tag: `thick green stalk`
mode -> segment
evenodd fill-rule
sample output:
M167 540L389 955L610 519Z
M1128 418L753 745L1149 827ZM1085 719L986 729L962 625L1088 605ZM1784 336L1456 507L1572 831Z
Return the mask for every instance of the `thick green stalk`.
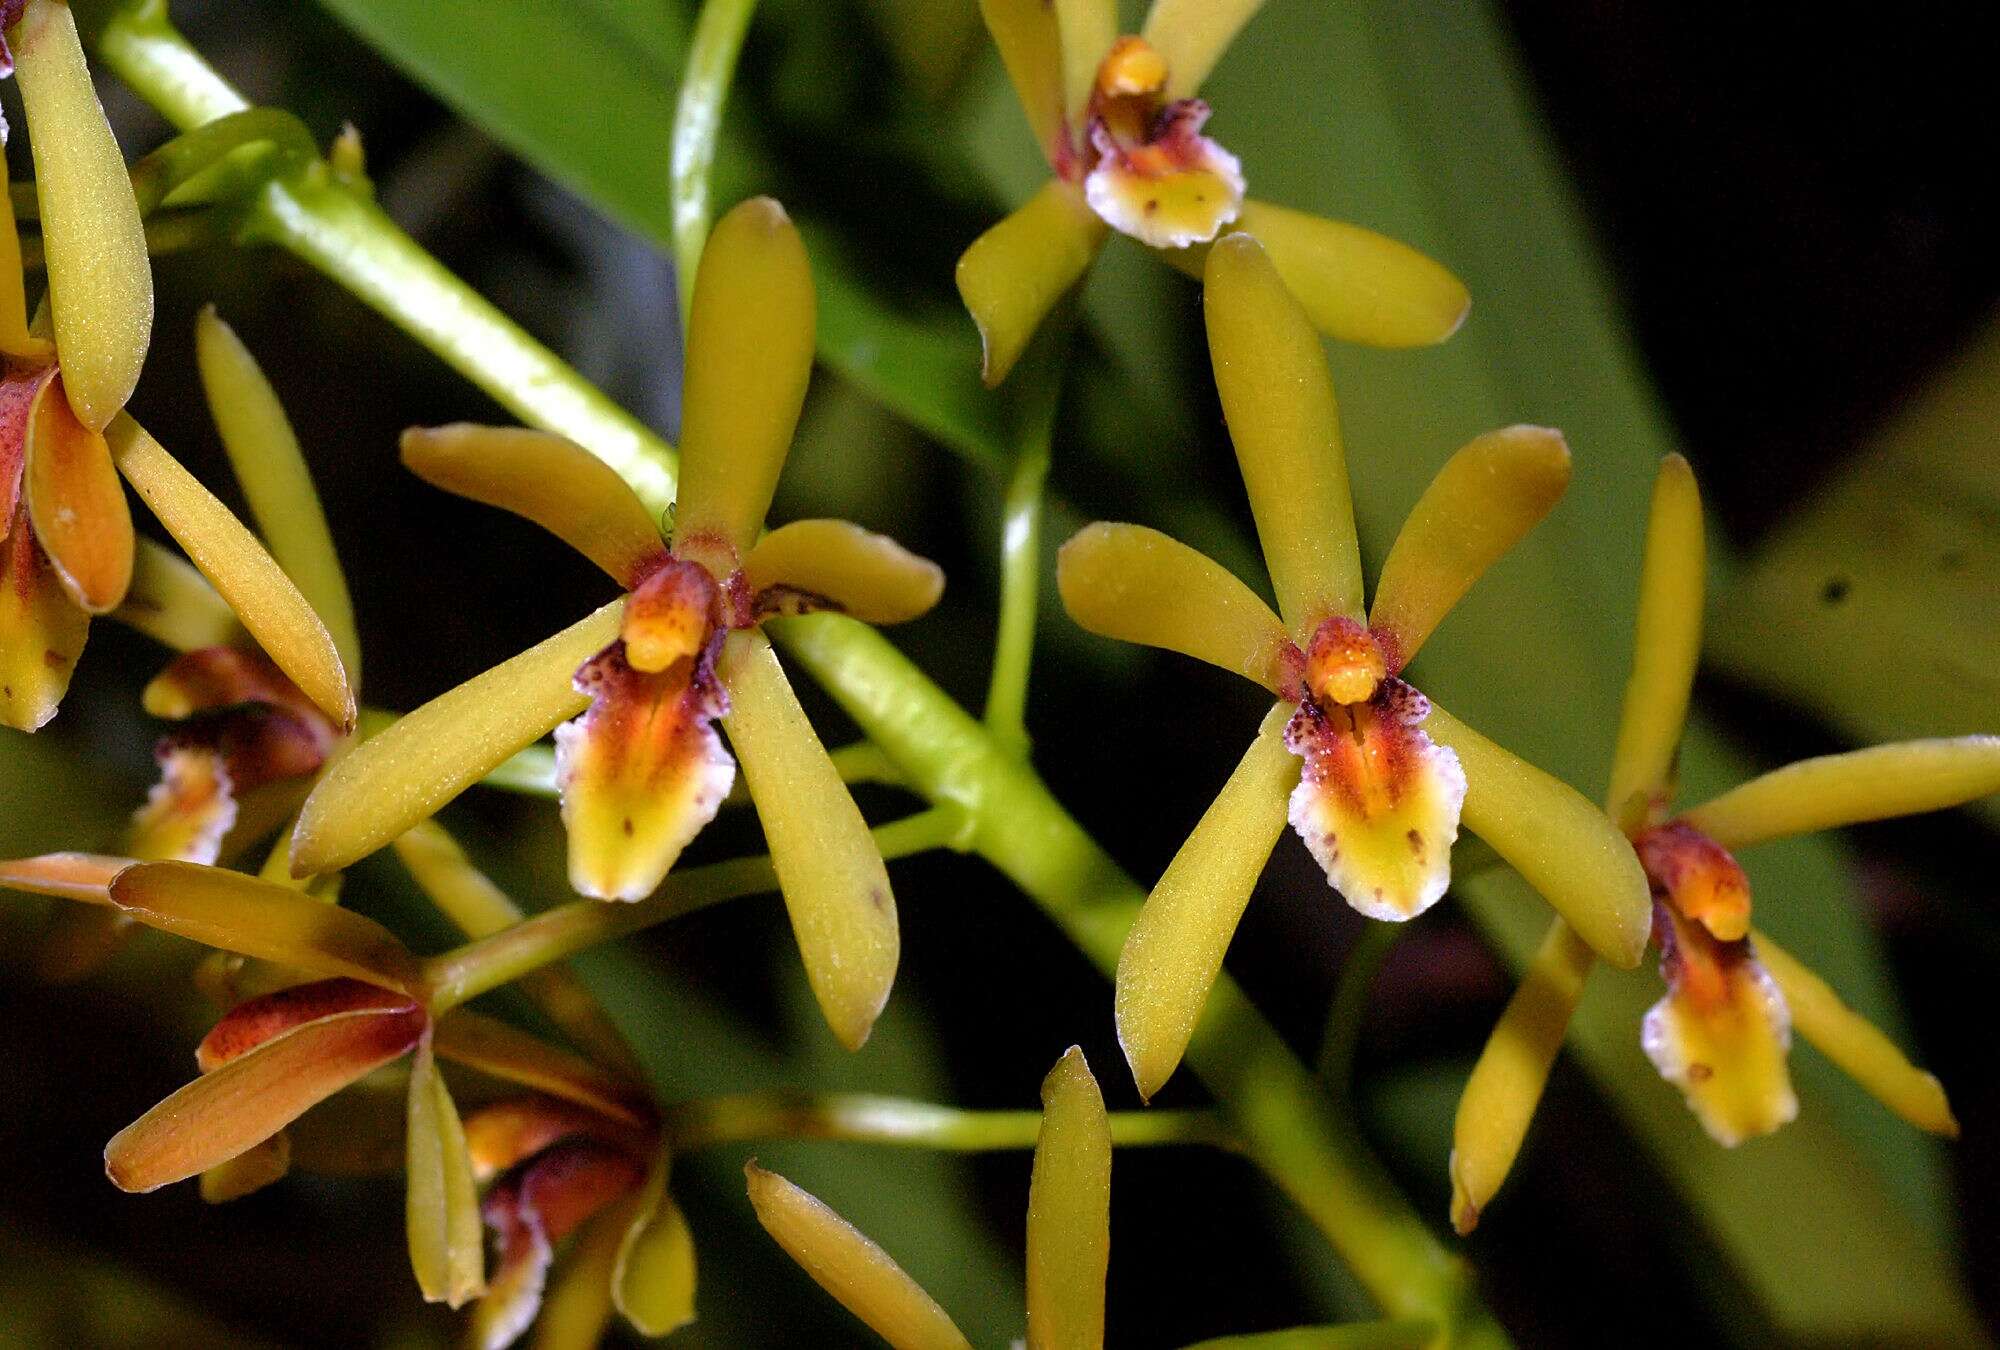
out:
M677 103L671 149L672 226L679 305L684 329L691 308L694 278L711 222L710 173L737 60L757 0L709 0L702 7L690 44L687 64Z
M1043 1119L1041 1111L974 1111L899 1098L862 1094L821 1094L778 1090L700 1099L663 1108L662 1131L667 1147L675 1153L724 1144L780 1139L841 1140L967 1152L1034 1148ZM1224 1120L1207 1110L1112 1112L1109 1117L1112 1140L1118 1146L1194 1144L1227 1149L1240 1147Z

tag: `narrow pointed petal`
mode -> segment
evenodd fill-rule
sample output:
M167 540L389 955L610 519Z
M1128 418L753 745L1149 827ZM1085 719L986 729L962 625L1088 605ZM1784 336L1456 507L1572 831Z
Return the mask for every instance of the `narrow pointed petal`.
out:
M1286 745L1304 760L1300 781L1290 796L1288 819L1326 873L1330 885L1359 913L1378 920L1404 921L1424 912L1442 898L1450 882L1450 858L1466 793L1466 777L1454 752L1433 742L1420 726L1430 710L1427 698L1398 680L1388 681L1371 701L1325 712L1303 705L1286 729Z
M537 430L462 423L430 428L410 428L400 438L403 464L427 482L462 497L501 508L535 522L581 552L628 589L634 585L645 565L664 551L659 527L637 495L605 462L565 438Z
M1143 526L1101 522L1085 527L1063 545L1058 554L1057 583L1066 609L1074 620L1095 634L1179 652L1231 671L1278 694L1291 644L1283 623L1247 585L1215 561L1166 535Z
M1773 1131L1796 1117L1797 1105L1786 1062L1792 1027L1784 996L1748 941L1722 942L1662 904L1662 969L1669 991L1646 1015L1641 1026L1641 1046L1665 1080L1678 1087L1707 1133L1726 1148Z
M360 653L352 601L321 503L294 430L276 394L252 354L210 305L197 318L196 343L198 366L209 408L259 533L279 565L294 582L330 633L351 682L359 683Z
M695 1321L696 1257L692 1235L684 1215L668 1190L669 1159L663 1151L657 1154L644 1186L636 1198L618 1242L610 1289L615 1306L643 1336L658 1338Z
M1492 846L1606 962L1624 970L1635 967L1651 933L1652 901L1648 881L1628 841L1606 816L1572 788L1507 752L1434 704L1425 727L1432 738L1456 752L1468 781L1461 822Z
M12 205L10 176L4 158L0 155L0 355L22 356L40 344L30 334L18 225ZM0 528L11 510L0 510Z
M980 0L980 11L996 45L1037 144L1053 166L1074 153L1064 121L1064 64L1056 12L1048 0Z
M679 490L674 533L675 553L702 561L720 578L733 571L761 529L795 429L812 366L817 305L806 251L795 227L775 199L760 197L743 202L722 217L708 239L695 280L686 347Z
M631 1086L580 1056L557 1047L501 1021L459 1007L440 1018L434 1032L434 1049L440 1057L500 1080L585 1107L600 1116L630 1128L644 1127L646 1115Z
M732 703L724 722L758 813L811 986L836 1038L852 1051L864 1044L893 984L900 948L895 903L883 860L868 827L798 703L767 639L755 629L732 633L724 646L719 675Z
M124 160L96 96L68 4L57 0L30 0L13 35L17 78L31 131L54 331L63 366L67 397L81 423L95 431L104 429L130 398L148 349L153 312L152 275L143 229Z
M622 1215L623 1209L585 1227L576 1237L562 1264L551 1273L535 1323L534 1350L597 1350L609 1331L614 1313L613 1282L622 1229L616 1221Z
M816 1198L779 1175L760 1168L752 1160L745 1168L749 1198L758 1220L794 1261L845 1307L897 1350L968 1350L969 1343L946 1313L877 1245Z
M1053 178L1028 202L984 232L960 257L955 272L956 287L982 338L982 377L988 389L1000 385L1019 359L1047 314L1086 272L1102 244L1108 228L1073 185ZM1039 0L1027 0L1039 9Z
M149 790L147 802L135 812L125 842L132 857L144 861L175 861L207 865L216 864L225 838L236 823L238 812L233 785L221 754L204 746L168 744L160 755L161 781Z
M163 547L140 536L136 548L132 578L123 603L110 614L112 618L179 652L186 652L202 648L232 646L247 640L242 626L228 606L195 568Z
M570 884L581 894L609 900L640 901L658 888L684 848L715 815L735 779L735 767L712 723L725 706L709 672L695 659L683 659L658 674L635 671L616 644L586 663L576 676L576 687L592 697L587 712L556 730L557 778L567 836Z
M72 603L60 579L36 542L24 504L14 512L12 528L0 545L0 725L32 733L54 716L88 637L89 616Z
M443 1302L455 1310L484 1292L484 1230L463 1125L426 1040L418 1045L412 1063L408 1094L406 1137L406 1235L413 1269L420 1291L427 1302Z
M617 638L623 607L622 599L604 607L564 631L429 702L346 754L330 767L303 810L293 836L293 869L299 876L339 869L389 843L405 830L426 819L521 748L534 742L587 705L588 699L572 686L576 669Z
M399 940L375 921L293 889L239 873L181 862L140 863L121 872L110 887L111 902L140 922L212 947L288 966L317 975L349 977L391 989L406 989L415 976L414 962Z
M60 852L19 859L0 860L0 888L96 905L111 906L110 885L116 876L132 865L133 860L126 857L75 852Z
M1205 313L1214 374L1282 617L1301 642L1329 616L1363 617L1362 580L1354 517L1334 392L1318 335L1255 238L1232 234L1212 247L1206 270Z
M1674 768L1700 652L1705 581L1705 540L1699 489L1687 460L1675 453L1663 459L1653 490L1640 578L1632 668L1626 685L1606 807L1622 827L1632 834L1657 820L1671 799Z
M945 574L935 563L910 552L892 539L843 520L811 519L792 522L768 533L756 543L744 561L744 576L760 614L788 614L831 609L877 625L905 622L929 611L942 595Z
M1117 0L1051 0L1055 15L1061 70L1062 107L1065 123L1071 127L1081 127L1082 116L1096 83L1099 65L1110 50L1119 33Z
M1436 475L1401 528L1379 575L1368 625L1389 644L1397 669L1409 663L1440 622L1486 571L1509 552L1558 503L1570 480L1571 454L1560 432L1545 427L1513 426L1478 437L1456 453Z
M1164 95L1170 100L1193 97L1244 24L1260 9L1265 0L1155 0L1145 19L1140 35L1162 55L1169 73Z
M1777 983L1791 1015L1793 1029L1897 1115L1921 1130L1956 1139L1960 1129L1939 1079L1913 1064L1877 1027L1848 1007L1822 979L1760 932L1754 937L1756 953Z
M225 1063L179 1090L114 1137L105 1148L106 1172L115 1185L128 1192L151 1191L219 1165L260 1144L311 1107L410 1050L422 1034L424 1015L414 1004L363 1007L304 1023Z
M220 1204L244 1197L280 1180L289 1172L291 1165L290 1141L287 1132L280 1131L257 1145L229 1160L202 1172L199 1179L200 1194L206 1204Z
M27 428L23 494L36 537L74 604L92 615L106 613L123 601L131 580L135 546L131 515L104 437L78 421L63 393L61 376L43 384L31 407Z
M1284 745L1283 730L1293 709L1280 703L1266 716L1252 745L1154 888L1123 945L1116 976L1115 1007L1118 1035L1142 1098L1150 1099L1177 1068L1242 913L1286 822L1286 799L1299 779L1299 761Z
M1079 1048L1071 1046L1042 1084L1043 1118L1035 1147L1027 1221L1027 1341L1029 1350L1094 1350L1104 1344L1105 1284L1110 1245L1111 1134L1102 1094Z
M1683 820L1731 849L1810 832L1950 808L2000 791L2000 736L1967 736L1902 742L1800 761L1747 782L1682 816Z
M208 581L217 589L262 648L338 727L352 727L356 717L356 698L331 636L303 595L250 532L130 417L119 416L105 433L118 468Z
M1510 1171L1544 1091L1548 1077L1595 962L1593 953L1562 920L1556 919L1525 972L1476 1062L1457 1107L1449 1169L1452 1187L1451 1216L1454 1229L1462 1236L1470 1233Z

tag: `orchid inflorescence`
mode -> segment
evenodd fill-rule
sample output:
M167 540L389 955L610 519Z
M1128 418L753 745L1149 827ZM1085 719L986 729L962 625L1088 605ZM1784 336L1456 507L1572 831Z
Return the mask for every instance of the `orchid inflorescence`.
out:
M604 460L557 429L455 425L409 430L402 462L433 486L534 520L604 569L619 596L554 636L400 718L360 706L357 620L297 436L249 350L211 309L196 326L202 384L256 529L241 523L124 413L149 343L152 301L141 204L96 102L66 3L29 0L0 10L31 127L49 297L31 320L7 193L0 204L0 721L30 733L54 718L94 615L119 619L173 652L142 695L145 712L174 724L157 746L160 776L115 853L64 852L0 863L0 886L80 903L44 951L43 972L82 978L136 923L212 947L196 977L222 1011L195 1053L200 1076L109 1141L106 1171L129 1192L195 1178L212 1201L240 1196L370 1138L361 1104L393 1091L412 1265L424 1297L473 1311L476 1344L509 1345L548 1302L574 1341L594 1340L614 1309L656 1336L695 1317L694 1241L668 1186L674 1151L701 1143L697 1109L662 1105L615 1025L562 957L729 893L781 893L812 992L837 1042L859 1050L891 995L901 944L884 851L794 693L766 626L817 611L884 625L919 617L940 600L943 573L890 540L843 520L765 521L805 397L815 350L815 286L801 235L775 200L748 199L715 224L692 282L677 500L666 521ZM1780 1128L1797 1110L1784 1059L1795 1030L1920 1129L1956 1131L1942 1088L1751 923L1750 886L1732 851L1786 835L1960 804L2000 789L2000 737L1915 742L1808 760L1677 812L1674 774L1699 648L1704 571L1701 502L1684 459L1662 464L1646 533L1632 674L1603 807L1452 717L1406 677L1434 629L1564 495L1572 453L1559 431L1521 424L1486 433L1445 459L1367 587L1324 335L1392 347L1445 341L1465 316L1465 290L1437 264L1388 238L1249 200L1242 164L1209 136L1198 89L1258 0L1156 0L1140 34L1122 37L1104 0L983 0L985 18L1053 178L965 252L956 281L985 341L984 378L998 384L1113 229L1200 277L1213 374L1277 605L1196 550L1141 524L1093 523L1061 547L1056 578L1068 614L1092 633L1191 655L1251 680L1275 700L1245 753L1137 913L1118 958L1112 1017L1139 1095L1150 1100L1182 1063L1264 865L1289 824L1344 901L1373 922L1415 920L1451 889L1454 842L1469 829L1548 901L1552 925L1464 1090L1451 1165L1453 1225L1469 1232L1510 1169L1592 966L1634 967L1654 944L1667 993L1632 1035L1720 1145ZM1043 1083L1027 1224L1028 1345L1101 1345L1115 1121L1078 1048ZM755 1216L814 1279L894 1345L965 1345L951 1318L880 1249L811 1195L750 1163ZM571 885L582 899L530 918L432 817L475 784L506 782L549 734ZM470 945L428 959L339 901L342 870L385 847ZM677 866L684 848L732 799L739 764L769 852L748 881ZM459 1005L516 980L567 1046ZM135 536L121 473L191 560ZM1437 1328L1385 1322L1385 1342L1426 1343ZM939 800L929 820L952 828L969 807Z

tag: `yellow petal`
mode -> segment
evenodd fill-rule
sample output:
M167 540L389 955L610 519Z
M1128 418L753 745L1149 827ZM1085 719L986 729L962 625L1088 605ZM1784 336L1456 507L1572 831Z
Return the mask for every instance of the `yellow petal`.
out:
M893 985L900 949L895 903L882 857L859 811L799 705L767 639L755 629L732 633L724 646L719 673L732 705L723 719L759 817L812 989L837 1039L850 1050L861 1048Z
M1086 527L1064 544L1058 553L1057 582L1066 609L1078 624L1102 636L1180 652L1233 672L1277 693L1290 640L1281 621L1249 587L1218 563L1163 533L1138 525L1100 522Z
M1027 203L984 232L960 257L954 274L958 291L982 338L982 378L989 389L1003 381L1024 352L1045 316L1089 268L1105 238L1106 226L1073 185L1052 178ZM1041 9L1040 0L1027 0L1030 5Z
M635 1102L634 1089L578 1055L552 1045L499 1020L459 1007L440 1018L434 1030L434 1049L439 1056L499 1080L518 1084L540 1093L589 1108L598 1115L634 1128L644 1125L643 1109Z
M1551 926L1484 1047L1467 1082L1457 1110L1449 1168L1452 1186L1451 1218L1459 1235L1470 1233L1513 1165L1595 960L1591 950L1558 918Z
M4 157L0 155L0 355L23 356L34 350L39 342L30 336L19 234L10 191L10 178Z
M180 862L140 863L121 872L111 885L111 902L140 922L212 947L278 963L320 976L346 976L390 989L406 989L415 974L414 963L399 939L371 919L287 887L221 869Z
M233 646L245 637L234 613L196 569L163 547L140 536L137 541L132 580L124 601L111 617L177 651L184 652L210 647Z
M1660 962L1670 989L1641 1022L1641 1045L1664 1079L1678 1087L1709 1135L1726 1148L1773 1131L1796 1117L1797 1105L1786 1063L1791 1027L1785 998L1747 941L1720 943L1704 929L1661 906L1670 926Z
M577 1234L563 1262L550 1277L535 1324L534 1350L597 1350L608 1331L614 1311L613 1294L614 1271L623 1229L614 1220L622 1215L623 1210L588 1224Z
M1683 815L1683 819L1729 849L1851 824L1950 808L2000 791L2000 736L1968 736L1902 742L1805 760L1758 777Z
M63 378L59 376L41 386L31 408L27 430L23 494L36 537L74 604L91 614L105 614L124 599L134 566L134 533L128 506L104 437L77 420L62 392Z
M711 674L688 657L659 673L634 671L616 645L588 661L576 675L576 686L592 696L587 712L556 730L557 776L567 837L570 883L581 895L636 902L657 889L685 846L714 817L735 778L735 766L712 725L721 703Z
M1099 66L1118 36L1118 0L1050 0L1055 13L1058 50L1061 62L1063 113L1069 127L1080 127L1082 115L1096 83Z
M418 1045L411 1066L406 1115L406 1234L412 1265L420 1292L427 1302L443 1302L455 1309L484 1292L484 1231L463 1125L426 1040Z
M1650 937L1653 905L1647 878L1626 838L1603 813L1567 785L1514 756L1433 704L1425 729L1432 738L1457 753L1468 784L1461 819L1532 885L1602 959L1623 970L1636 966Z
M1760 932L1754 938L1756 952L1782 991L1795 1030L1877 1099L1909 1123L1928 1132L1955 1139L1960 1130L1938 1078L1912 1064L1878 1028L1848 1007L1822 979Z
M147 801L134 814L126 839L127 853L141 861L174 861L210 865L217 862L223 842L239 816L233 786L223 758L216 750L198 745L175 745L169 742L160 754L161 781L149 790Z
M405 830L427 818L522 747L538 739L588 704L572 683L576 668L617 638L623 600L605 606L566 630L431 701L348 753L329 768L303 810L293 836L293 869L299 876L335 870L389 843Z
M745 1168L749 1198L761 1225L798 1264L845 1307L897 1350L967 1350L969 1343L945 1312L879 1247L822 1202L779 1175L761 1169L752 1160Z
M1440 622L1485 572L1516 545L1557 503L1570 481L1571 456L1561 433L1549 428L1516 425L1483 435L1459 450L1435 476L1401 528L1380 573L1369 618L1370 628L1391 644L1394 669L1409 663Z
M620 1233L610 1285L616 1307L644 1337L661 1337L695 1321L696 1256L691 1232L684 1215L667 1189L670 1162L663 1152L657 1157Z
M1265 0L1155 0L1145 19L1140 35L1162 55L1169 73L1164 95L1169 99L1193 97L1244 24L1259 10Z
M408 429L401 438L402 463L425 481L454 494L515 513L542 526L592 560L627 589L636 584L644 565L665 551L659 528L643 503L619 475L603 461L567 439L539 430L460 423L437 427Z
M311 1107L408 1051L421 1035L423 1019L420 1009L373 1006L339 1012L289 1029L188 1084L113 1137L105 1149L106 1172L115 1185L128 1192L151 1191L219 1165L260 1144Z
M1068 142L1069 131L1064 127L1064 74L1061 42L1055 10L1048 0L980 0L981 13L998 49L1038 147L1053 165Z
M359 683L359 644L352 603L321 504L294 430L275 392L250 352L210 305L198 315L196 331L198 365L209 407L250 511L273 558L298 587L330 633L351 682Z
M1396 679L1386 682L1371 701L1323 710L1305 704L1287 727L1286 745L1304 760L1303 773L1289 800L1288 819L1325 871L1329 882L1356 911L1377 920L1400 921L1415 917L1441 899L1450 882L1450 855L1466 793L1466 776L1452 750L1437 746L1419 726L1428 713L1428 699Z
M796 229L776 200L761 196L743 202L722 217L708 239L694 283L686 346L679 491L674 530L675 553L703 562L720 578L733 571L761 529L797 423L814 357L816 301L807 255ZM710 561L725 556L726 566Z
M110 906L109 888L114 878L134 861L125 857L75 852L61 852L18 859L0 860L0 888L53 897L94 905Z
M12 36L17 78L30 127L55 337L63 366L67 396L79 420L93 430L103 430L129 399L146 356L153 313L152 277L143 228L123 158L97 99L68 4L58 0L30 0Z
M1027 1220L1027 1341L1029 1350L1092 1350L1104 1343L1105 1281L1109 1255L1112 1145L1109 1123L1101 1093L1079 1047L1072 1046L1044 1080L1042 1087L1043 1117L1035 1148Z
M744 559L744 576L759 613L784 614L831 608L871 624L904 623L927 612L939 601L944 585L943 571L934 563L908 551L894 540L844 520L814 519L791 522L763 536Z
M1644 828L1665 811L1672 794L1672 778L1700 650L1705 579L1705 542L1699 489L1687 460L1675 453L1663 459L1653 490L1639 588L1632 668L1626 686L1606 808L1629 834Z
M352 727L356 716L356 700L334 642L309 603L249 531L130 417L120 416L107 428L106 437L119 470L274 661L338 727Z
M0 542L0 725L33 732L53 718L88 637L89 616L72 603L57 575L35 541L24 504L16 508L10 532Z
M261 1143L225 1162L202 1172L199 1179L200 1194L205 1203L220 1204L249 1195L283 1178L291 1168L291 1152L288 1132L280 1131Z
M1206 271L1205 308L1210 352L1218 389L1282 616L1296 639L1303 641L1324 617L1340 615L1358 619L1363 613L1360 561L1334 391L1318 336L1256 239L1239 235L1225 238L1212 248Z
M1286 822L1286 798L1299 779L1299 761L1284 745L1283 729L1293 709L1280 703L1266 716L1252 745L1154 888L1123 945L1116 976L1115 1007L1118 1034L1142 1098L1150 1098L1177 1068L1249 897Z

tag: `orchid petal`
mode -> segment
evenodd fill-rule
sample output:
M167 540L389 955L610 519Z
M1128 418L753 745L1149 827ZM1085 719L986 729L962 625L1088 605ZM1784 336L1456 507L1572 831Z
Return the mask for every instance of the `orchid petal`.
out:
M1760 932L1754 938L1757 954L1779 986L1791 1016L1793 1029L1892 1111L1917 1128L1946 1137L1957 1138L1960 1129L1938 1078L1914 1065L1878 1028L1846 1005L1822 979Z
M46 385L55 378L55 368L50 365L16 361L0 356L0 542L8 539L16 527L17 513L23 487L27 445L32 411Z
M1284 744L1283 730L1293 709L1280 703L1266 716L1253 743L1153 889L1124 943L1117 968L1115 1006L1118 1035L1142 1098L1150 1099L1177 1068L1243 911L1286 822L1286 798L1299 779L1299 761Z
M1172 252L1211 241L1240 215L1247 187L1239 158L1201 132L1210 114L1206 105L1192 100L1169 105L1135 134L1122 136L1103 121L1093 122L1090 136L1098 158L1084 179L1085 198L1092 210L1112 228L1154 249Z
M1632 668L1626 685L1606 807L1622 828L1635 833L1657 818L1671 798L1674 769L1700 652L1705 578L1705 540L1699 489L1688 462L1676 453L1663 458L1653 489L1639 587Z
M1813 831L1950 808L2000 791L2000 735L1906 741L1804 760L1753 779L1682 815L1682 819L1728 848L1738 848Z
M261 647L338 727L351 728L356 718L355 695L331 635L298 588L244 526L130 417L119 415L105 433L118 468L204 576L218 590Z
M504 1022L459 1007L439 1019L433 1034L436 1054L491 1077L586 1107L604 1117L635 1129L645 1122L631 1087L580 1056L543 1041Z
M762 196L741 203L722 217L708 238L694 282L686 345L679 490L674 529L675 553L703 562L720 578L732 572L761 529L798 420L813 362L816 304L808 258L797 230L777 201ZM726 566L711 563L711 556L726 558Z
M60 376L43 384L31 407L26 431L23 494L36 537L73 603L91 615L107 613L123 600L132 578L135 543L130 511L104 438L78 420L62 393Z
M613 468L570 440L539 430L462 423L405 430L401 439L402 463L426 482L459 496L510 511L543 527L586 556L628 589L636 582L645 564L665 551L659 528L644 504Z
M129 399L147 352L154 306L150 259L126 164L96 96L69 6L61 0L30 0L13 32L17 78L31 131L54 332L64 371L66 393L78 419L94 432L103 430Z
M304 807L293 835L292 867L297 875L332 871L374 851L438 810L513 754L582 709L589 700L572 686L574 673L584 662L617 638L624 602L619 599L554 636L427 703L340 758L328 770Z
M360 652L352 601L321 503L295 433L278 397L251 353L211 304L199 313L196 328L197 361L208 405L254 521L273 558L298 587L331 636L351 683L359 683Z
M1068 143L1070 132L1064 121L1064 61L1056 11L1048 0L980 0L980 12L994 41L1038 147L1053 166L1065 151L1074 153Z
M576 1236L560 1267L551 1272L535 1322L534 1350L598 1350L614 1315L613 1288L614 1273L623 1227L617 1222L630 1202L588 1226Z
M1085 273L1101 248L1107 228L1074 185L1052 179L1021 207L988 229L966 249L956 265L955 280L961 299L978 328L982 341L982 377L987 388L998 387L1021 357L1045 316ZM1040 0L1027 0L1040 9Z
M1155 0L1146 16L1140 36L1160 53L1167 65L1168 81L1163 94L1170 100L1193 97L1243 26L1258 12L1265 0Z
M1641 1026L1641 1046L1664 1079L1678 1087L1707 1133L1726 1148L1771 1132L1793 1119L1798 1109L1786 1063L1792 1027L1784 996L1747 941L1723 942L1662 904L1662 969L1669 991L1646 1015Z
M1651 934L1652 901L1648 881L1627 839L1602 812L1565 784L1494 744L1433 703L1425 728L1432 738L1457 753L1468 783L1461 821L1503 856L1602 959L1623 970L1636 966Z
M1212 248L1206 270L1205 311L1214 374L1280 610L1294 637L1302 642L1322 620L1334 614L1358 619L1363 615L1361 566L1335 397L1320 340L1256 238L1232 234Z
M425 1019L420 1007L409 1003L354 1007L294 1026L189 1083L115 1136L105 1148L106 1172L117 1187L129 1192L149 1192L221 1164L260 1144L313 1106L409 1051L420 1040Z
M1452 456L1431 482L1401 528L1378 577L1368 626L1389 643L1397 669L1408 664L1445 616L1489 568L1507 554L1557 504L1570 480L1571 454L1560 432L1543 427L1513 426L1478 437Z
M745 558L742 572L760 613L789 614L829 608L877 625L905 622L929 611L942 595L945 574L934 562L911 553L894 540L844 520L809 519L789 523L761 537Z
M1058 554L1057 582L1065 607L1073 619L1089 631L1115 639L1180 652L1232 672L1278 693L1284 657L1291 645L1283 623L1249 587L1220 564L1165 534L1139 525L1098 522L1084 528L1063 545Z
M113 878L133 864L131 858L76 852L59 852L20 859L0 860L0 888L59 898L92 905L111 906L110 889Z
M328 977L349 977L389 989L406 990L415 976L414 962L400 940L373 920L293 889L239 873L182 862L143 862L126 869L110 885L111 902L143 924L210 946Z
M463 1124L437 1067L429 1040L418 1043L411 1067L406 1120L406 1237L417 1286L427 1302L443 1302L455 1309L484 1292L484 1230Z
M18 225L12 205L10 177L4 156L0 156L0 356L25 356L42 343L30 334ZM0 528L4 528L6 517L11 515L11 508L0 511Z
M1043 1119L1035 1146L1027 1220L1027 1343L1030 1350L1094 1350L1104 1343L1106 1273L1109 1259L1112 1138L1102 1095L1079 1047L1072 1046L1042 1083Z
M1065 126L1081 127L1083 115L1096 84L1099 67L1119 35L1118 0L1048 0L1054 10L1060 63L1062 107Z
M798 703L767 638L755 629L730 634L720 662L720 677L732 705L723 720L757 811L813 991L836 1037L851 1051L865 1043L893 985L900 949L895 904L884 862L864 819Z
M208 1204L222 1204L249 1195L283 1178L291 1168L291 1152L288 1132L282 1130L237 1156L202 1172L199 1178L201 1199Z
M133 575L123 603L109 616L176 651L185 652L207 647L232 646L247 639L241 624L223 599L195 568L157 543L139 536L136 541Z
M0 724L32 733L54 717L88 637L89 616L72 603L56 573L36 542L24 504L16 508L10 533L0 543Z
M629 1219L620 1232L610 1286L613 1303L643 1336L658 1338L695 1321L696 1253L686 1218L668 1190L669 1158L663 1151L656 1156L644 1186L634 1200Z
M1449 1169L1452 1185L1451 1219L1459 1235L1469 1234L1512 1168L1596 959L1592 952L1560 918L1555 921L1529 964L1472 1070L1457 1108Z
M752 1160L745 1167L749 1199L760 1223L800 1267L846 1308L898 1350L969 1350L969 1343L947 1314L878 1246L821 1201L779 1175L760 1168Z
M207 865L217 863L224 840L237 821L238 810L231 778L221 755L211 748L193 745L176 745L168 742L159 756L162 780L149 791L147 801L135 812L127 836L127 852L141 861L175 861Z

